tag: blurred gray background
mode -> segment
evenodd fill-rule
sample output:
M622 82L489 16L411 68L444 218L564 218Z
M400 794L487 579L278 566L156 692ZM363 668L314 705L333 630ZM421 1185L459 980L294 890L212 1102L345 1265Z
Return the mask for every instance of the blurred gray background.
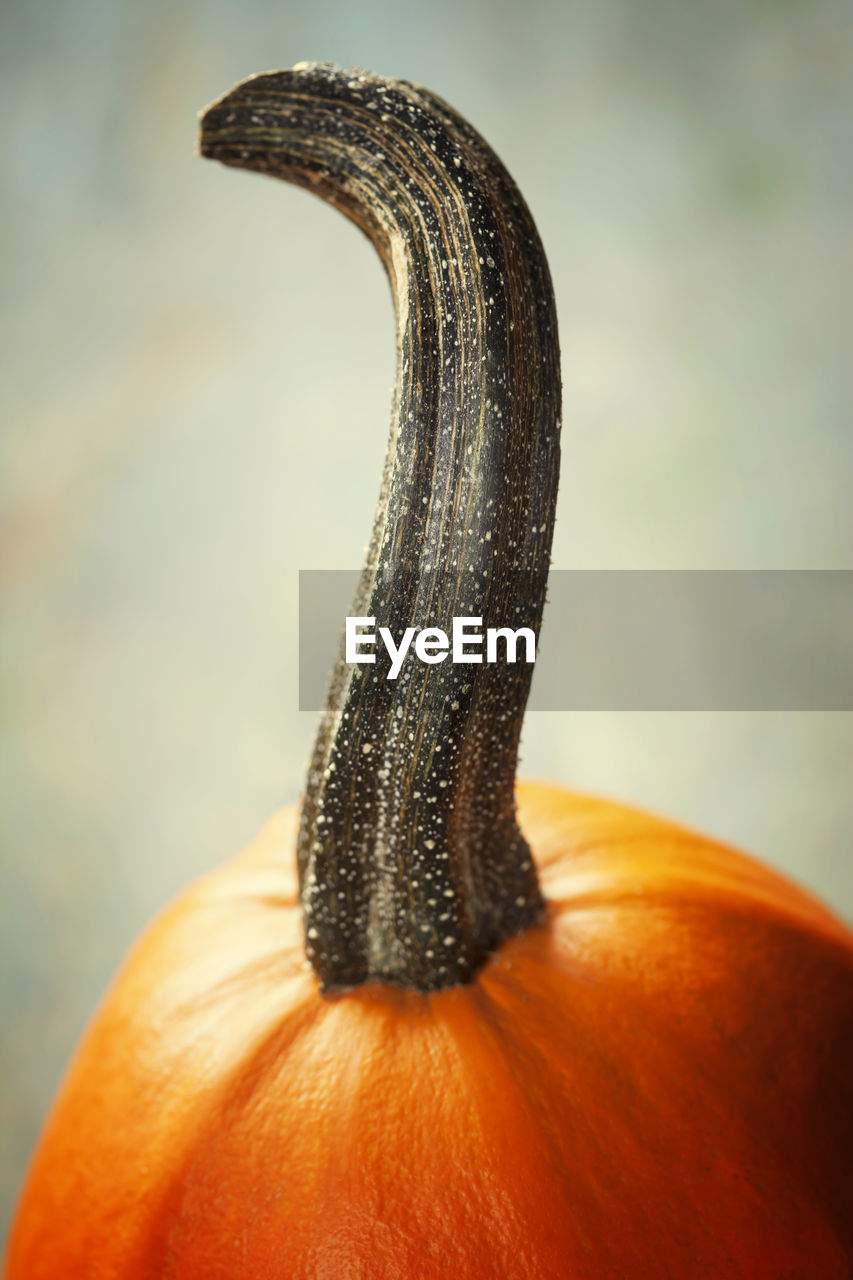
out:
M853 330L853 10L842 2L606 0L470 2L199 0L16 0L0 18L3 212L2 545L2 1211L4 1221L62 1065L116 964L147 918L181 886L240 847L276 806L297 799L315 717L297 712L297 570L353 567L367 538L385 445L395 355L390 295L378 258L353 226L305 193L195 159L195 112L244 76L311 58L361 66L427 84L469 117L502 155L534 210L555 276L564 360L566 453L553 564L560 568L853 568L850 334ZM664 812L759 854L853 917L851 714L671 714L533 714L524 728L523 770Z

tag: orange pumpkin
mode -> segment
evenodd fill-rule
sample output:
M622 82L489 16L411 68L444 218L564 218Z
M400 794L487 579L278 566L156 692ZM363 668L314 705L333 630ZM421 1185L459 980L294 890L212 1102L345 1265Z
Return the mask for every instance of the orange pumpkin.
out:
M150 929L126 962L75 1059L32 1163L10 1242L7 1280L427 1278L807 1277L841 1280L853 1274L853 937L825 908L765 867L699 836L638 812L541 785L519 785L516 821L513 775L528 668L411 664L399 681L384 680L380 659L367 673L339 661L301 809L280 813L242 855L186 892ZM390 459L356 613L391 623L471 612L497 623L510 601L538 629L553 516L559 388L552 298L539 242L522 201L486 145L442 103L412 86L319 66L247 81L203 118L203 153L303 182L334 201L370 232L385 259L397 298L401 371Z

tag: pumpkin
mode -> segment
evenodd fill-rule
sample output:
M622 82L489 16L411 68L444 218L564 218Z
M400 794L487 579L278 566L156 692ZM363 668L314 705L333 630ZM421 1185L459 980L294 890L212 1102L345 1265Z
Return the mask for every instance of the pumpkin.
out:
M124 965L78 1051L40 1141L22 1195L5 1266L8 1280L420 1278L834 1277L853 1274L853 936L826 908L767 868L708 839L638 811L513 778L530 666L409 662L393 681L379 654L373 667L337 662L301 808L279 813L240 856L185 892L148 931ZM390 275L398 313L399 375L387 468L355 613L393 630L475 614L486 624L540 627L558 469L559 380L556 323L547 266L531 217L506 171L475 132L438 98L408 84L323 65L249 79L202 117L202 154L301 183L337 205L371 235Z

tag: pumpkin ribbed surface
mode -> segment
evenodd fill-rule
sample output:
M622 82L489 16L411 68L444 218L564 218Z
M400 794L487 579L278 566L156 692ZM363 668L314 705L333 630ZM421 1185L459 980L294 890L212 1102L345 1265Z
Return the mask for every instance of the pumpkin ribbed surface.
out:
M9 1280L132 1277L278 1278L407 1277L538 1278L848 1276L853 1243L847 1207L851 1153L850 1081L853 954L845 928L808 896L751 860L671 824L604 802L529 783L519 787L520 824L535 852L548 908L545 923L505 943L469 985L426 995L373 984L325 998L304 959L292 864L297 813L282 811L243 854L187 891L148 931L120 973L75 1060L35 1159L10 1255Z

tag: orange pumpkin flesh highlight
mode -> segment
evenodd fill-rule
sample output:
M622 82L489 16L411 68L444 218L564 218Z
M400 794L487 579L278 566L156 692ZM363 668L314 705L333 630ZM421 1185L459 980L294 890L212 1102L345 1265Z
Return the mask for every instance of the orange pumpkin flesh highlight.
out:
M428 995L372 984L328 998L304 963L293 866L296 812L281 812L241 856L188 890L148 931L120 973L75 1061L35 1158L9 1253L8 1280L56 1280L60 1277L407 1277L541 1277L849 1277L853 1247L850 1212L853 951L849 933L828 911L775 874L733 851L645 814L541 785L519 786L520 822L535 852L548 905L547 922L504 944L473 983Z

